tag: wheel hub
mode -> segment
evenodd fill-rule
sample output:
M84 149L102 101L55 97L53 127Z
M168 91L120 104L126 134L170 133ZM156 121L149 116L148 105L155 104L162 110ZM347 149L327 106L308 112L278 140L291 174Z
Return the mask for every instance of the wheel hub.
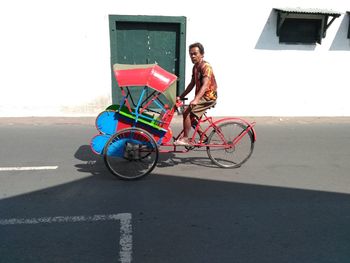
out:
M233 153L235 150L235 144L234 146L233 141L228 141L227 144L227 146L225 150L227 153Z

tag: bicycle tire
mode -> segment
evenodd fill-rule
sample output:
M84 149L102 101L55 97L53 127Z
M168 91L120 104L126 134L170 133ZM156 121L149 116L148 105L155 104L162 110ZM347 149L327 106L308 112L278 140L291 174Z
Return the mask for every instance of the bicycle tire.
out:
M106 144L103 152L105 164L112 174L121 179L126 180L134 180L139 179L149 174L155 167L158 161L159 153L158 147L152 135L143 129L137 128L127 128L120 131L113 135Z
M215 145L211 147L207 145L207 152L208 156L212 161L214 163L220 167L225 168L238 168L249 159L252 154L254 147L254 136L252 131L250 129L234 146L233 144L234 140L243 133L245 132L248 126L239 122L230 121L220 124L215 128L213 129L208 138L208 145ZM225 147L225 140L227 144L232 146L229 147Z

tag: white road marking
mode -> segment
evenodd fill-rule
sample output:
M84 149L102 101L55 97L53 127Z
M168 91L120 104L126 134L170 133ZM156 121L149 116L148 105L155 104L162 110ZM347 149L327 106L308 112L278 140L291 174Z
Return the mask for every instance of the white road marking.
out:
M40 170L54 170L58 168L58 166L35 166L31 167L0 167L0 171L23 171Z
M0 226L19 225L43 224L62 223L67 223L90 222L108 221L119 220L120 222L120 238L119 243L120 247L119 254L119 261L123 263L131 263L132 259L132 226L131 222L132 216L130 213L121 213L119 214L104 215L82 216L61 216L51 217L29 218L20 218L0 219Z

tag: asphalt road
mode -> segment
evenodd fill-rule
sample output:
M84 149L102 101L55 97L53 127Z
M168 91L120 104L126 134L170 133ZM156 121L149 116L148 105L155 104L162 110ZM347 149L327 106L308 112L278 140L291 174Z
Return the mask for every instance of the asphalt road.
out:
M0 122L0 262L8 263L17 262L152 262L175 262L221 263L226 262L258 263L267 262L344 263L350 260L350 122L257 122L257 140L253 155L246 164L237 169L221 169L212 164L204 151L196 151L186 154L163 154L153 173L140 181L127 182L116 179L105 167L101 158L91 153L88 146L90 138L97 132L91 122L67 121L56 122Z

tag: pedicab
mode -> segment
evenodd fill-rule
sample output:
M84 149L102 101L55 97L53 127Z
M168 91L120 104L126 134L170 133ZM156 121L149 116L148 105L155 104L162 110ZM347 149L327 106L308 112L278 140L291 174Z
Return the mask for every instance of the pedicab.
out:
M256 135L254 128L255 122L251 123L241 118L229 117L215 120L205 114L200 119L193 119L193 133L190 139L190 145L184 146L179 146L173 143L183 135L183 130L175 137L170 126L175 113L184 106L184 101L176 101L176 94L177 76L167 71L156 64L138 65L116 64L112 68L121 92L121 99L119 104L111 105L98 115L96 119L96 127L99 133L91 139L90 145L93 152L103 156L105 164L112 174L121 179L129 180L138 179L151 173L158 161L160 153L185 153L197 148L205 148L208 156L215 165L224 168L238 168L249 159L253 152Z

